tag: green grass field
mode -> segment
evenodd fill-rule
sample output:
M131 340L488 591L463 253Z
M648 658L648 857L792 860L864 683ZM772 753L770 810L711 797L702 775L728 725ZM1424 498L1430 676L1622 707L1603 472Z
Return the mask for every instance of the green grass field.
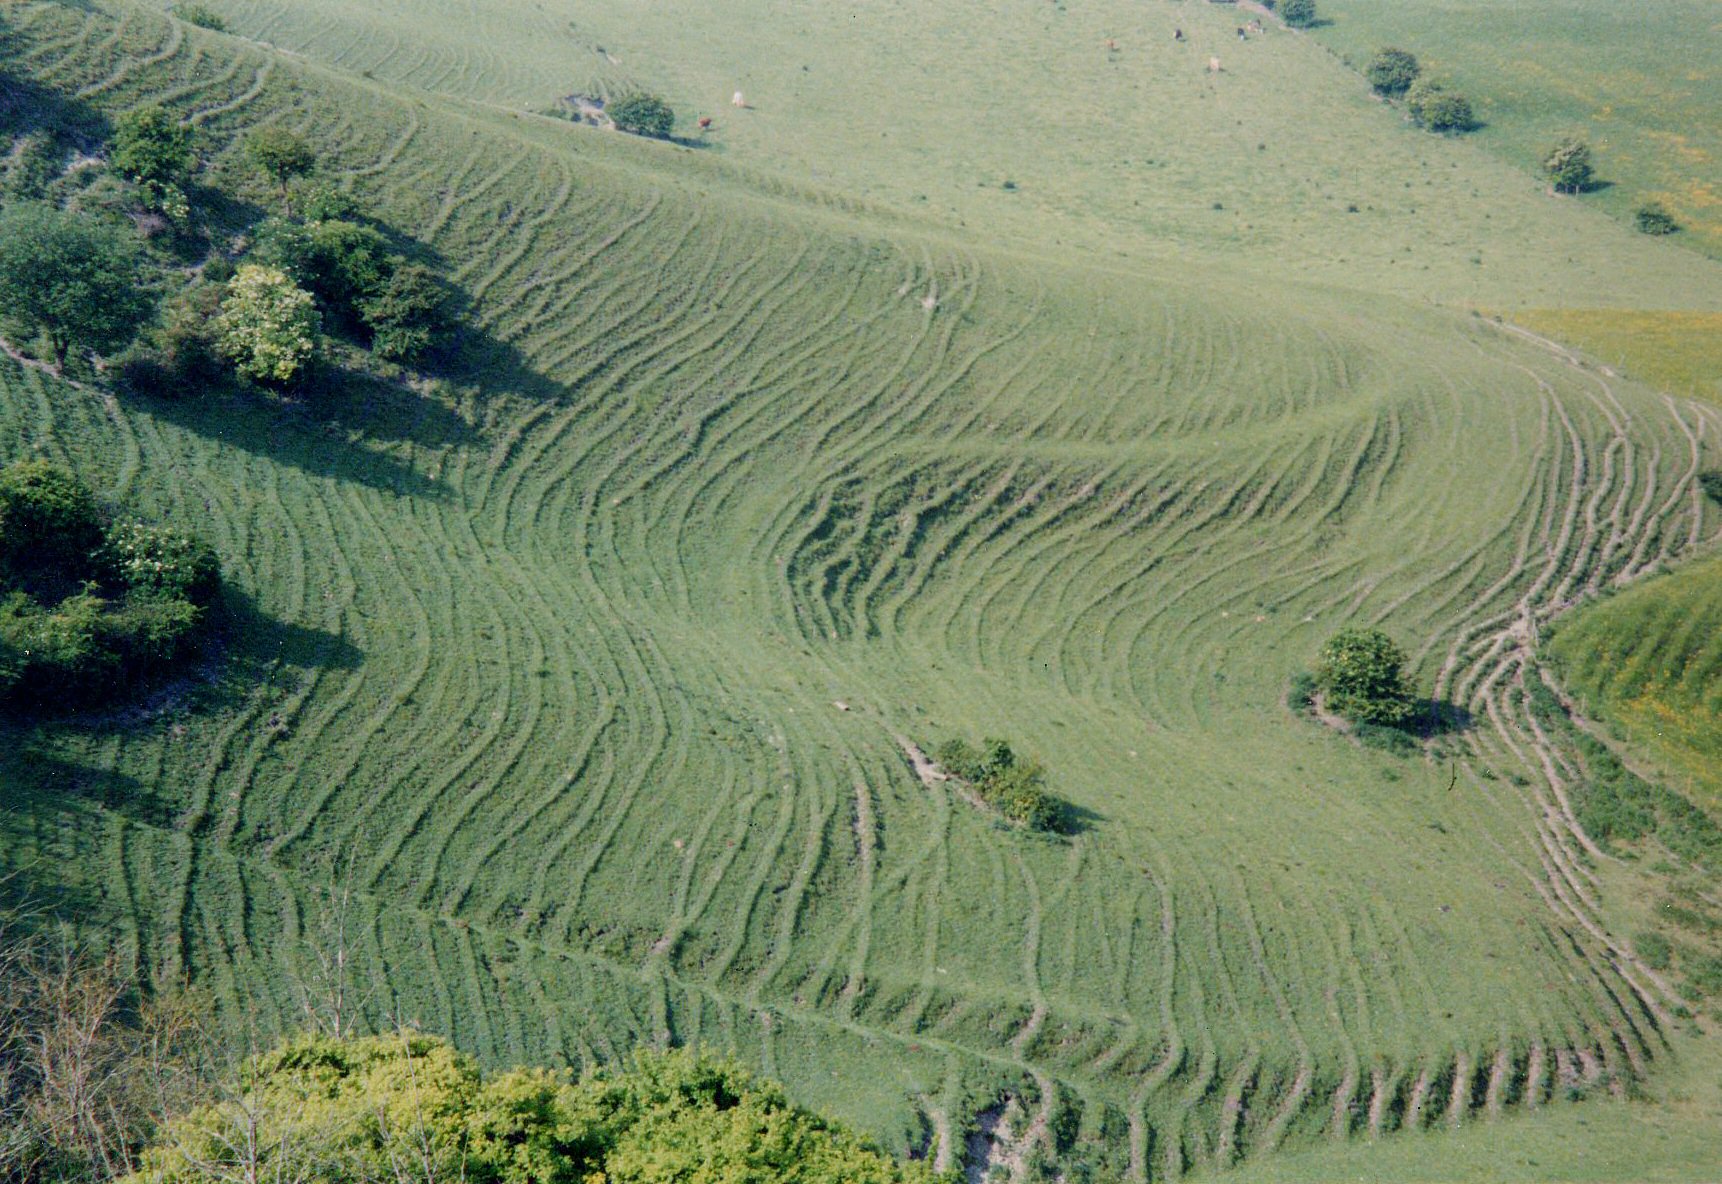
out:
M1722 266L1541 190L1487 150L1406 130L1309 36L1226 42L1236 16L1195 5L784 11L744 2L671 13L600 1L567 18L520 4L223 4L237 37L199 31L127 2L10 5L11 69L110 112L157 98L203 129L211 176L244 186L235 136L269 120L315 137L331 173L442 260L473 301L458 372L422 392L341 405L117 399L0 359L0 459L36 453L73 465L105 493L207 533L225 559L237 623L209 680L126 716L9 729L0 746L0 857L117 935L145 971L193 975L228 1012L288 1025L331 868L353 864L356 951L373 1013L414 1019L490 1061L610 1062L634 1044L685 1041L732 1052L897 1149L960 1148L965 1125L1009 1090L1107 1179L1175 1175L1377 1147L1427 1166L1453 1154L1448 1125L1579 1147L1581 1123L1616 1139L1629 1083L1667 1081L1685 1040L1679 993L1624 938L1655 874L1591 848L1567 802L1571 763L1525 702L1536 636L1567 605L1714 545L1722 512L1695 494L1695 473L1722 464L1722 414L1545 347L1468 307L1722 307ZM1369 750L1288 710L1286 687L1336 629L1379 624L1408 646L1421 689L1463 706L1474 725L1410 759ZM1044 759L1079 826L1056 839L1004 829L910 767L902 743L1000 734ZM645 83L690 112L748 93L707 151L649 144L531 114L563 93ZM1709 1102L1670 1110L1666 1178L1700 1179ZM1190 61L1170 58L1175 21L1191 32Z

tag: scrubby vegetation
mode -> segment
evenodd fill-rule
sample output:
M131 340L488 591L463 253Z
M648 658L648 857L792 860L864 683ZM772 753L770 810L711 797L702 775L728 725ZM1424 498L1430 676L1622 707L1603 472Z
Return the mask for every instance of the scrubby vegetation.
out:
M1366 68L1365 75L1374 91L1384 96L1401 98L1417 80L1421 71L1419 62L1415 55L1406 50L1390 47L1379 50L1373 57Z
M1678 222L1662 203L1652 200L1642 204L1634 211L1634 222L1637 229L1642 233L1654 236L1672 234L1680 229Z
M52 712L62 705L110 698L124 688L174 672L192 650L219 589L219 563L209 546L187 533L104 514L87 486L72 473L42 461L24 461L0 470L0 694L35 712Z
M229 1180L315 1179L324 1181L461 1180L476 1184L611 1180L655 1184L692 1181L771 1181L786 1184L900 1184L934 1179L924 1166L896 1163L841 1129L790 1103L781 1090L738 1069L680 1053L638 1053L626 1068L576 1080L548 1070L517 1070L485 1077L473 1062L434 1037L406 1032L344 1041L326 1037L296 1038L244 1066L236 1096L198 1108L170 1122L146 1154L133 1184L216 1184Z
M982 800L1012 822L1034 830L1047 831L1056 829L1061 823L1062 805L1045 789L1046 771L1040 760L1020 757L1006 740L987 738L979 748L959 737L939 743L933 754L945 772L972 787Z
M608 104L604 110L618 129L628 133L661 139L668 139L674 130L674 112L663 99L655 95L635 92L621 96Z

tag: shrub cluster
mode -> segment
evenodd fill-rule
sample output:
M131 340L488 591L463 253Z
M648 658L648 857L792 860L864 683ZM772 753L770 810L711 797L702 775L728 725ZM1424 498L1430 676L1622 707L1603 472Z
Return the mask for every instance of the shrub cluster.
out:
M406 1033L347 1041L304 1036L254 1060L245 1069L243 1098L206 1105L167 1125L132 1180L154 1184L206 1184L239 1179L354 1181L459 1180L471 1184L507 1184L615 1181L656 1184L686 1181L794 1181L800 1184L908 1184L936 1179L925 1163L897 1163L844 1130L790 1102L777 1086L753 1079L742 1070L680 1053L637 1055L630 1067L576 1081L550 1070L516 1070L485 1077L471 1060L430 1035Z
M1644 203L1635 212L1635 226L1642 233L1657 236L1670 234L1680 230L1679 225L1671 213L1660 202L1652 200Z
M935 759L946 772L971 785L985 801L999 810L1007 819L1035 830L1048 831L1056 829L1062 813L1060 803L1045 790L1045 768L1038 760L1020 758L1005 740L988 737L980 749L961 739L947 740L935 748Z
M1427 79L1421 79L1410 87L1405 96L1406 107L1416 122L1429 130L1438 132L1465 131L1475 126L1474 112L1468 99L1459 93L1448 90L1443 84Z
M1421 71L1420 63L1414 54L1403 49L1386 47L1376 53L1366 68L1365 74L1373 89L1382 96L1393 97L1403 96L1416 81Z
M211 547L187 533L104 516L89 488L72 473L43 461L24 461L0 470L0 695L43 705L94 699L167 670L193 649L207 610L219 591L219 565Z
M655 95L640 93L630 93L615 100L606 107L606 112L619 130L652 138L666 139L671 136L674 124L674 112L663 99Z
M368 337L372 348L380 357L403 362L422 356L441 340L449 328L448 298L442 282L428 269L389 252L388 240L376 229L349 216L323 217L304 222L272 217L258 227L248 259L280 270L312 294L337 322ZM340 208L339 194L314 191L306 207L319 213Z
M1588 143L1576 136L1566 136L1550 148L1543 161L1543 169L1557 192L1572 194L1580 193L1590 186L1594 175L1591 149Z

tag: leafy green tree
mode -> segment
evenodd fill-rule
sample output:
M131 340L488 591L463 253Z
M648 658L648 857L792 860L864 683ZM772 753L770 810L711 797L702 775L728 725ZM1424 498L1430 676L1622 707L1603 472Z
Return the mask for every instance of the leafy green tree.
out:
M633 134L662 139L670 138L674 124L674 113L664 100L656 95L641 93L631 93L615 100L606 107L606 112L619 130Z
M1591 148L1585 141L1575 136L1566 136L1549 149L1543 161L1543 168L1557 192L1572 194L1583 191L1591 183L1594 173Z
M1659 202L1652 200L1641 205L1635 212L1635 226L1640 232L1651 235L1665 235L1673 233L1681 228L1670 212Z
M1314 24L1317 18L1315 0L1280 0L1276 10L1286 25L1294 27L1307 27Z
M1439 132L1468 130L1475 125L1474 112L1468 99L1429 79L1421 79L1410 87L1406 95L1406 105L1412 116L1420 125L1430 130Z
M1328 709L1361 723L1392 726L1406 723L1414 713L1414 699L1402 671L1407 656L1382 630L1347 629L1332 637L1323 648L1314 674Z
M379 356L398 361L410 361L422 356L445 336L450 326L449 299L444 287L429 269L421 265L396 262L380 292L361 303L359 315L372 334L372 347Z
M269 385L285 385L298 378L316 352L321 321L311 294L296 285L281 269L247 264L238 269L214 322L219 350L243 376Z
M27 460L0 469L0 578L10 582L51 576L59 582L78 582L104 546L105 534L101 511L89 486L69 470L41 460ZM70 580L59 579L61 573L69 573Z
M1366 68L1365 75L1373 90L1382 95L1390 97L1403 96L1416 81L1420 73L1420 64L1414 54L1402 49L1389 47L1378 50Z
M58 370L62 370L74 344L103 352L124 345L149 313L151 303L142 289L138 253L133 241L105 223L38 203L26 203L0 213L0 311L47 338Z
M307 175L316 167L317 157L311 145L302 137L284 128L272 125L255 130L247 139L245 149L248 156L258 168L272 178L279 186L283 200L290 205L289 184L294 178Z
M194 131L190 126L175 119L160 106L152 105L129 111L117 121L110 145L110 162L115 169L139 187L146 205L151 209L172 211L183 208L184 199L181 187L192 168Z

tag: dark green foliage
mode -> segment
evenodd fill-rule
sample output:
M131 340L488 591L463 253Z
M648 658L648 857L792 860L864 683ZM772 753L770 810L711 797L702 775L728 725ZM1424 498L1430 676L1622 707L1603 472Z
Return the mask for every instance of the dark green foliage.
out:
M110 164L130 181L145 187L177 186L184 181L193 163L193 128L170 115L160 106L151 105L129 111L117 120L110 146Z
M328 220L308 225L309 254L308 258L309 274L305 280L313 293L336 313L349 319L355 317L361 304L381 293L393 266L387 254L387 240L372 227L350 221Z
M8 587L22 583L55 585L65 572L74 581L90 572L105 541L101 512L88 486L67 470L40 460L19 462L0 471L0 578Z
M1465 131L1475 126L1474 114L1468 99L1429 79L1420 79L1406 92L1406 105L1412 116L1421 126L1433 131Z
M1722 470L1709 470L1698 474L1698 483L1703 492L1710 498L1718 503L1722 503Z
M1307 671L1300 671L1292 676L1288 690L1288 703L1293 710L1302 710L1311 706L1315 695L1319 688L1314 674Z
M4 160L4 192L11 196L32 200L42 198L56 179L61 176L68 153L66 145L49 134L37 132L29 135Z
M606 107L606 112L619 130L633 134L662 139L670 138L674 124L674 112L659 96L642 93L632 93L616 99Z
M212 546L187 532L131 521L115 522L108 532L108 551L118 579L131 591L156 598L177 598L199 606L209 604L219 589L219 563Z
M1681 228L1670 212L1659 202L1653 200L1643 204L1635 211L1634 220L1636 228L1641 232L1649 235L1660 236L1674 233Z
M339 220L351 221L360 217L364 211L362 205L354 195L325 181L313 181L297 189L296 202L300 215L308 222Z
M1315 23L1317 16L1315 0L1280 0L1275 10L1288 26L1297 27L1307 27Z
M396 361L410 361L421 357L445 336L450 327L449 298L444 286L429 269L417 264L396 263L378 292L360 303L359 315L371 332L373 348L378 355Z
M63 367L73 345L104 351L124 346L149 312L149 302L142 290L137 250L133 242L114 227L43 204L27 203L0 212L0 314L47 337L57 365Z
M1036 830L1054 830L1060 824L1062 813L1061 804L1045 791L1045 768L1038 760L1020 758L1005 739L988 738L979 750L965 740L955 738L940 743L934 750L935 759L946 772L972 786L981 798L1011 821Z
M169 1126L159 1146L147 1154L144 1177L161 1184L215 1184L244 1174L244 1132L256 1129L261 1161L256 1178L275 1179L291 1166L330 1184L403 1179L461 1180L471 1184L578 1184L606 1180L648 1184L765 1180L785 1184L903 1184L934 1179L926 1164L899 1164L828 1121L792 1104L778 1087L733 1068L681 1053L639 1054L628 1068L575 1081L547 1070L515 1070L485 1078L472 1061L430 1036L405 1034L348 1041L303 1037L255 1060L245 1073L245 1102L210 1103Z
M1357 723L1392 727L1405 724L1413 716L1414 704L1402 671L1406 659L1402 650L1382 631L1347 629L1336 635L1323 647L1315 672L1315 680L1329 709Z
M1556 191L1569 194L1583 192L1590 184L1594 174L1591 148L1584 140L1567 135L1550 148L1542 163L1543 170L1550 179Z
M316 167L316 153L306 140L285 128L270 126L254 131L246 141L246 153L255 165L278 183L283 199L287 199L289 182L296 177L307 175Z
M1420 73L1420 65L1414 54L1402 49L1389 47L1378 50L1366 68L1365 75L1371 86L1376 92L1385 96L1396 97L1404 95L1417 79Z
M1364 722L1354 723L1352 733L1363 745L1398 756L1405 757L1416 755L1420 750L1416 739L1401 727Z
M217 32L225 32L227 27L225 20L219 13L207 5L199 3L184 5L176 5L173 11L176 16L190 24Z
M27 461L0 471L0 695L11 694L40 707L99 698L120 687L168 668L192 648L204 611L219 588L219 567L212 549L192 536L133 522L108 527L88 487L71 473L40 461Z

